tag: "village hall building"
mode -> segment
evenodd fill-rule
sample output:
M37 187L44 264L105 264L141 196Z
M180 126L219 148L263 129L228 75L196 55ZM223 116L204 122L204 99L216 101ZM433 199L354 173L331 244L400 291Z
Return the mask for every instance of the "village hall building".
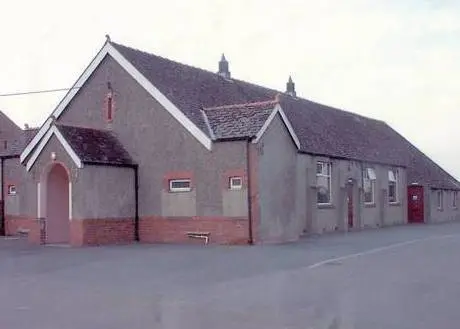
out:
M251 244L295 241L304 235L421 222L436 222L460 219L458 204L459 182L384 122L316 103L297 96L293 80L289 78L284 93L236 79L231 76L227 60L222 56L216 73L186 65L116 43L107 38L103 46L53 112L39 129L21 129L4 116L0 117L1 201L0 228L5 235L26 234L33 244L68 244L75 246L139 242L162 243L184 243Z

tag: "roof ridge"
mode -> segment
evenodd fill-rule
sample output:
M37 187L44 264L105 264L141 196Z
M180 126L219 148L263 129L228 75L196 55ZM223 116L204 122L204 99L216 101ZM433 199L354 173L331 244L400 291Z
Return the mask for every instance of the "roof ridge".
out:
M271 104L275 105L279 103L279 99L272 99L270 100L254 102L241 103L224 105L212 107L203 108L204 112L205 111L224 109L235 109L245 107L249 107L253 106L255 107L261 105L267 105Z
M112 41L111 44L116 46L120 46L126 48L142 53L146 55L153 56L160 59L173 63L183 66L184 66L204 72L221 78L228 81L234 80L236 80L232 78L230 79L225 79L220 76L217 72L215 72L202 68L181 62L156 54L137 48L118 43Z
M254 86L265 90L265 91L274 93L278 94L284 98L290 99L294 101L300 101L314 104L315 105L325 107L323 108L327 110L336 111L358 116L364 119L378 121L382 121L371 117L366 116L353 112L317 102L308 99L300 96L292 96L283 92L279 90L264 86L256 83L238 79L232 77L230 79L221 77L218 73L202 68L181 62L137 48L118 43L111 41L112 45L119 46L133 50L149 56L152 56L168 62L183 66L204 72L212 75L219 78L228 83L238 83L245 84Z
M415 151L420 153L427 160L433 164L445 174L449 176L450 178L454 180L457 185L460 185L460 181L455 177L448 172L441 166L430 157L423 151L418 147L411 142L405 137L396 130L390 125L382 120L383 125L384 124L389 128L407 143L408 143L409 147L414 149Z

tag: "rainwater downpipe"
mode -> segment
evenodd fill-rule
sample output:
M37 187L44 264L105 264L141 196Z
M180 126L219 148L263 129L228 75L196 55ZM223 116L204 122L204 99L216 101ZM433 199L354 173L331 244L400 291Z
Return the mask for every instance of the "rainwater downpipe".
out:
M5 204L4 185L4 157L1 157L1 168L0 166L1 174L1 185L0 189L1 197L1 212L0 217L1 215L0 221L1 219L0 226L0 234L1 236L5 235Z
M134 165L133 167L134 171L134 186L135 192L134 190L135 204L135 209L134 228L134 238L136 242L140 242L139 229L139 180L138 169L138 165Z
M251 188L251 179L252 181L251 172L250 149L251 143L251 139L248 139L247 144L247 149L246 147L247 152L246 156L247 160L247 187L248 209L248 242L250 245L254 244L253 233L252 207Z

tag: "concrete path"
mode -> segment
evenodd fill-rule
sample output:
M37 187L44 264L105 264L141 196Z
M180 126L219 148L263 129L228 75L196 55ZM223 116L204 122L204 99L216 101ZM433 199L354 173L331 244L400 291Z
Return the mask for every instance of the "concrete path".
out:
M460 329L460 222L440 225L403 226L341 235L332 235L306 239L298 243L274 246L234 247L212 246L139 245L74 249L59 247L31 247L19 240L0 240L0 329L78 329L105 328L116 329L165 328L273 328L330 329L334 328L355 329Z

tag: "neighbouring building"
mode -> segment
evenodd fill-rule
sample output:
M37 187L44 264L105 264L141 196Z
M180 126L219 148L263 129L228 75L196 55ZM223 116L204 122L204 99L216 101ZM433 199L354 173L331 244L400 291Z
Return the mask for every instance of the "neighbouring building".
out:
M211 243L234 244L296 241L301 235L418 222L433 222L459 219L458 200L460 183L384 122L315 103L297 96L292 78L288 80L284 93L232 78L227 60L222 56L217 74L115 43L108 39L68 93L32 138L29 131L21 131L23 144L21 150L2 157L3 189L11 193L2 194L6 205L3 219L7 235L27 230L30 241L37 243L68 243L74 246L132 242L196 242L196 237L207 237Z

